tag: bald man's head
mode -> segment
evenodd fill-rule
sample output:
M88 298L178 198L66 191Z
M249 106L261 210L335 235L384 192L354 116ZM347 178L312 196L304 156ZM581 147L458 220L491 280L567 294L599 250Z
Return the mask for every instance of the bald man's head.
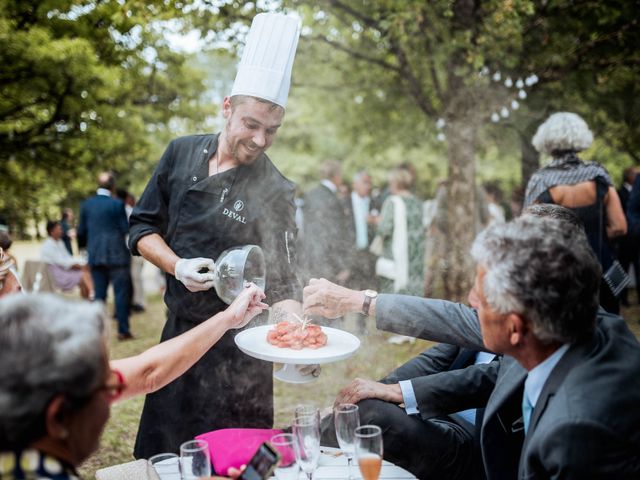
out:
M98 184L99 188L103 188L108 190L113 191L115 184L115 178L113 174L109 172L101 172L98 176L97 181L98 179Z

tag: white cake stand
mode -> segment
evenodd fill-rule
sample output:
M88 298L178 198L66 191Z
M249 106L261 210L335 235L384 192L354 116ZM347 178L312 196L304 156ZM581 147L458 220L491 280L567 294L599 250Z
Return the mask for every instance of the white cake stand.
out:
M360 347L360 340L351 333L337 329L323 326L322 330L327 336L327 344L323 347L316 349L304 348L300 350L296 350L289 348L280 348L270 344L266 340L268 331L276 325L263 325L242 331L235 336L235 343L241 351L252 357L271 362L284 363L283 368L274 373L275 378L290 383L308 383L318 379L312 375L302 375L294 366L298 364L307 365L329 363L349 358Z

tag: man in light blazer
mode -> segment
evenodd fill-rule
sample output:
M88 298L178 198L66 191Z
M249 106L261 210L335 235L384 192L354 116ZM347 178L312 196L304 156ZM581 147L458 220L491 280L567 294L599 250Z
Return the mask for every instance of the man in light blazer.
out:
M127 340L133 338L129 328L130 299L131 285L130 266L131 256L125 240L129 227L124 205L122 201L111 197L115 187L115 179L112 173L104 172L98 175L98 188L95 195L84 201L81 207L79 224L77 230L78 244L80 248L86 247L88 252L88 263L90 267L95 291L95 299L106 302L108 283L113 283L119 340Z
M464 369L430 376L423 385L426 398L419 413L424 417L437 416L472 407L482 402L488 384L495 383L484 414L480 440L487 479L598 478L625 479L640 478L640 383L636 381L640 366L640 346L622 319L597 308L600 268L581 230L554 219L524 217L507 224L492 226L477 238L472 251L477 264L476 281L469 299L475 310L453 302L394 295L382 295L370 302L369 311L376 316L378 328L476 349L487 349L505 354L496 370L491 371L492 365L474 365ZM305 312L334 317L359 308L365 300L365 293L349 291L315 280L305 291Z

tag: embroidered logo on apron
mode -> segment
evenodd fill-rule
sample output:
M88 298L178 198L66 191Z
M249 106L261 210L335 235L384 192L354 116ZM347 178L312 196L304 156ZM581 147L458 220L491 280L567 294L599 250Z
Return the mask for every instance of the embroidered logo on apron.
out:
M239 200L236 200L234 204L234 209L238 212L242 211L244 207L244 205L243 201Z

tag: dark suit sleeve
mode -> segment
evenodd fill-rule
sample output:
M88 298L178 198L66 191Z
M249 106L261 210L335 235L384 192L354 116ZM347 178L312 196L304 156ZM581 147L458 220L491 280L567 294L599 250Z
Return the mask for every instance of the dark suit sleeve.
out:
M440 344L424 351L395 370L382 380L382 383L390 384L419 377L442 372L449 370L460 350L457 346L446 344Z
M412 384L416 397L421 417L425 420L431 418L454 413L467 409L485 407L495 385L501 361L497 360L486 364L472 365L466 368L429 375L412 379Z
M133 210L129 219L129 247L133 255L140 255L137 249L137 242L144 236L155 233L164 237L167 231L169 216L169 204L168 177L173 162L174 142L172 141L167 148L140 198Z
M448 301L394 294L380 294L376 304L376 324L378 329L423 339L457 345L473 350L485 350L476 311L471 308L461 304Z
M609 479L614 480L638 478L637 447L628 439L620 438L620 435L601 424L585 420L581 422L559 422L554 429L548 431L540 445L527 449L528 454L526 459L527 477L570 480L595 479Z

